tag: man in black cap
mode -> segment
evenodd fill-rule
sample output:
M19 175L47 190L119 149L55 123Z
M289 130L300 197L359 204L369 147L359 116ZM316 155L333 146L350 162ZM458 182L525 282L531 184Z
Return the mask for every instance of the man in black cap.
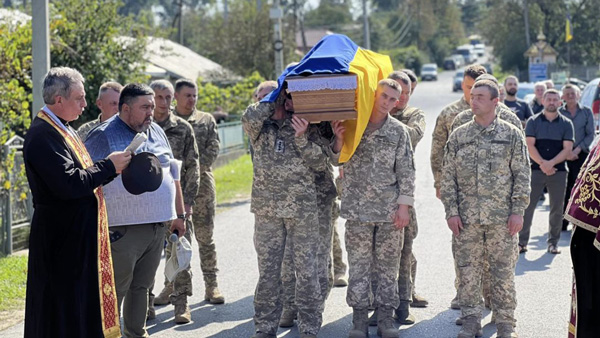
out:
M181 237L185 232L184 220L185 216L181 187L179 183L180 163L174 157L167 138L161 127L153 122L153 112L155 107L154 93L147 85L129 84L123 88L119 100L119 114L110 119L90 132L85 144L93 159L102 158L112 151L125 149L140 132L147 138L137 149L131 150L136 154L131 161L137 163L131 167L126 175L120 176L103 188L107 206L117 296L119 306L124 301L122 313L123 317L123 337L142 337L148 335L145 327L148 305L148 289L152 285L160 260L166 228L169 224L171 231L177 230ZM157 179L161 180L158 188L153 184ZM141 175L145 176L143 180L138 180ZM154 156L139 153L148 152ZM153 165L146 161L154 161Z

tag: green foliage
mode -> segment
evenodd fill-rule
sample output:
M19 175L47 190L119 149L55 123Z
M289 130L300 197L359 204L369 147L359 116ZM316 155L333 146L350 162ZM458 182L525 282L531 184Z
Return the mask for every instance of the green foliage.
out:
M116 81L124 84L130 82L145 82L149 79L144 74L145 65L144 56L146 41L143 37L145 28L136 25L133 19L121 17L117 12L121 2L110 0L101 2L94 0L61 0L54 3L50 33L52 37L51 58L52 66L68 66L79 70L86 80L85 87L88 107L76 123L80 124L96 118L99 112L94 104L100 85L107 81ZM129 38L123 36L132 36L137 38Z
M24 302L26 291L27 263L28 256L7 256L9 257L0 258L0 311L15 310L24 307Z
M233 85L220 87L212 83L202 83L200 79L198 86L198 101L197 105L198 109L208 112L215 112L219 107L230 114L241 114L252 101L252 95L255 89L264 79L258 72L253 72L250 76L245 78L241 81Z
M342 25L348 24L352 22L352 14L350 11L350 5L347 3L333 3L330 1L321 1L319 5L316 9L309 11L305 14L305 23L306 27L326 27L332 30L340 29Z
M27 188L23 167L15 168L14 151L5 155L1 146L16 134L23 136L30 125L30 104L32 100L31 63L31 24L15 27L5 24L0 26L0 80L0 127L0 195L9 193L11 190L20 197ZM9 179L9 173L17 174L12 183Z
M381 50L380 53L385 54L390 56L394 69L399 69L406 68L411 69L419 75L422 65L426 63L425 56L414 46L403 48L397 48L389 50Z
M229 13L227 23L223 16L210 10L202 10L190 11L184 18L185 25L184 32L184 44L201 55L217 62L237 74L247 76L257 70L263 77L273 79L280 74L274 74L273 22L269 17L269 6L263 5L259 11L254 1L236 0L229 2ZM295 38L289 17L283 24L284 60L284 65L290 62L299 60L298 56L294 55L295 45Z

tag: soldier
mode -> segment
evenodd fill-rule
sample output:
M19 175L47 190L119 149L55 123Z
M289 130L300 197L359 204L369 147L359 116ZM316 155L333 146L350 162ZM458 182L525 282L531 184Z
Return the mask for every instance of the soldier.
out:
M322 296L320 288L317 255L320 240L318 215L317 194L314 172L326 170L326 156L322 148L307 137L308 122L290 114L293 109L291 98L284 88L280 92L271 94L270 98L276 97L275 102L262 102L253 104L247 108L242 118L243 126L254 149L254 173L251 203L251 211L255 216L254 243L258 258L259 278L255 292L254 303L255 312L254 319L256 338L266 338L275 337L282 308L280 296L281 288L281 268L286 245L290 245L296 276L296 296L295 303L298 309L299 331L303 338L316 337L322 322ZM286 242L289 238L291 245Z
M461 112L470 108L470 91L476 79L481 75L486 73L485 67L475 64L465 68L463 80L461 85L463 90L463 97L457 101L450 104L443 109L437 119L433 134L430 161L434 179L434 186L436 190L436 196L440 199L440 190L442 166L443 162L444 148L451 132L452 123L457 115ZM458 269L455 262L456 277L455 280L455 287L457 290L457 294L451 302L451 309L460 309L458 302L458 289L459 284Z
M411 84L411 91L410 95L412 95L415 91L416 88L418 84L418 79L415 73L410 69L403 69L400 71L404 73L409 77Z
M87 135L91 129L118 113L119 96L123 86L116 82L106 82L100 86L96 104L100 111L100 113L96 119L82 125L78 128L77 132L81 140L85 142Z
M333 154L340 152L342 145L342 137L336 137L337 149L330 150L330 141L333 137L332 127L339 132L343 133L344 129L339 122L330 123L323 122L319 124L311 124L308 129L307 134L308 139L322 148L331 160L325 158L324 171L312 170L315 178L315 185L317 192L317 198L319 225L319 246L317 255L319 283L321 288L323 306L333 284L333 277L331 273L332 227L333 222L332 215L333 208L337 194L334 178L332 161L337 162L337 157ZM297 309L295 302L296 280L292 249L292 238L288 232L282 269L283 311L279 323L279 327L292 327L297 316ZM293 99L289 99L293 103Z
M497 338L518 337L514 331L516 300L514 281L514 271L516 263L517 233L522 228L524 210L528 203L530 172L527 150L522 133L517 128L497 117L498 87L491 80L481 80L474 84L471 95L474 120L458 128L451 134L446 147L441 188L441 196L445 209L448 226L452 230L456 261L460 272L460 303L463 325L458 338L472 338L482 335L480 322L482 313L481 294L481 284L485 254L489 261L493 288L492 297L493 308L496 312Z
M199 167L198 160L199 156L192 126L181 118L174 115L171 111L171 104L174 94L174 88L168 80L158 80L149 84L155 94L156 107L154 113L155 122L164 130L172 149L174 157L182 162L181 177L181 187L183 195L185 209L188 210L194 205L200 182ZM173 290L169 298L170 302L174 305L175 323L180 324L190 323L191 319L190 309L187 302L187 297L192 295L192 274L190 266L186 270L179 272L172 284L165 278L165 290ZM192 226L191 214L185 214L186 233L185 237L191 244L192 240ZM155 317L154 312L154 297L150 292L150 299L149 318ZM171 257L171 245L166 245L166 260Z
M218 287L217 276L217 256L213 237L216 202L216 191L214 178L211 167L219 154L219 139L215 118L210 114L196 110L197 96L197 85L189 79L179 79L175 85L175 98L177 102L174 113L188 122L193 127L199 153L200 184L194 207L188 206L187 214L192 214L192 220L195 236L198 243L201 263L201 268L205 284L205 295L204 299L212 304L223 304L225 300Z
M332 283L334 287L345 287L349 284L346 275L347 269L347 265L343 260L343 249L342 251L340 236L337 229L337 221L340 215L340 207L338 199L341 197L342 183L342 179L341 174L342 170L340 167L340 175L336 177L335 182L337 194L336 201L335 199L332 208L332 223L333 233L332 256L333 279Z
M255 102L259 102L268 94L277 88L278 86L277 82L275 81L269 80L271 81L264 81L260 83L256 90L256 97Z
M409 208L411 220L409 224L404 230L404 239L399 271L398 286L400 302L400 306L396 309L396 319L402 324L413 324L415 320L414 316L409 313L409 303L414 307L426 307L428 304L427 300L417 295L414 291L414 279L416 275L416 266L417 262L412 251L413 242L418 232L418 227L415 208ZM395 71L387 77L399 83L402 89L402 93L396 106L390 111L390 115L404 124L408 130L411 140L411 144L414 150L419 142L423 137L426 125L425 118L425 114L421 109L414 107L410 107L408 103L412 94L411 79L402 71Z
M368 125L354 154L344 165L344 185L342 193L341 215L347 220L345 237L350 269L347 303L353 308L353 325L349 338L362 338L368 336L368 307L372 304L377 310L378 334L386 338L398 337L399 332L394 326L393 314L399 303L397 277L403 241L403 228L409 224L410 218L409 208L413 205L415 170L409 132L404 125L389 115L389 111L395 106L403 90L395 80L385 79L379 82L376 93L375 102ZM370 283L372 270L378 283L374 301L372 301Z

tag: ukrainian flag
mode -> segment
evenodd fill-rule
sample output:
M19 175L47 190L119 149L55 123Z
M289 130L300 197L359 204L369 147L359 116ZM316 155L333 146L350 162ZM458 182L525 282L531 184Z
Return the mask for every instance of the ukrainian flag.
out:
M309 51L299 63L284 70L278 80L278 88L265 97L262 102L274 102L278 96L284 82L288 76L306 76L314 74L356 74L358 83L356 93L355 109L359 112L357 120L349 120L345 121L344 145L340 155L340 163L344 163L351 158L359 143L368 123L374 103L377 84L380 80L386 78L394 70L389 56L380 54L361 48L345 35L333 34L323 38Z
M572 31L570 14L567 14L565 30L565 41L568 42L572 40L573 38Z

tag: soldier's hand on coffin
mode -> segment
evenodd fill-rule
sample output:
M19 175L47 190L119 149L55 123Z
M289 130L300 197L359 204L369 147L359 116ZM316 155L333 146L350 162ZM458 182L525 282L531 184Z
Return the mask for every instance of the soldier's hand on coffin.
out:
M295 115L293 117L292 115L292 120L291 124L295 131L295 137L299 137L305 134L306 131L309 125L308 121L302 118L300 118Z
M459 236L460 232L463 228L462 220L461 220L460 216L453 216L449 218L448 217L447 222L448 226L455 236Z
M335 153L339 153L340 152L342 147L343 147L343 138L345 130L345 128L342 123L344 121L340 121L336 120L331 122L331 125L335 136L335 140L332 146L332 148Z
M401 229L405 227L409 224L410 218L409 211L409 207L408 205L400 204L393 217L393 222L396 227L396 228Z

